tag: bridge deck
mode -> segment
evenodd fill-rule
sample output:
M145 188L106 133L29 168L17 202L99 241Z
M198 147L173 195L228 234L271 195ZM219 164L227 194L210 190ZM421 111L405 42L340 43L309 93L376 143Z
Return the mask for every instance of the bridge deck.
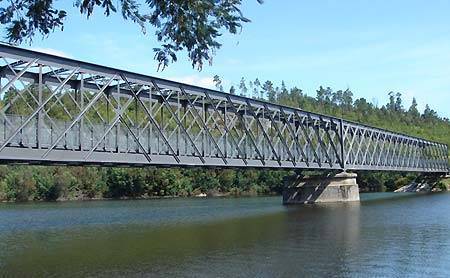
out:
M6 163L52 163L63 164L201 166L222 167L250 167L413 171L427 172L449 172L447 145L344 120L262 101L112 68L4 45L0 45L0 160Z

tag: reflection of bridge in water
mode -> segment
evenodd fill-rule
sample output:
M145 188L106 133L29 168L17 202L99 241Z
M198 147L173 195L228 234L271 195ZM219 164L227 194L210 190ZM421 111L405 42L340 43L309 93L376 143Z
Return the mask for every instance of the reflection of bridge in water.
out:
M1 104L0 113L0 159L5 163L19 162L23 163L62 164L129 165L144 166L148 165L236 167L257 167L303 169L391 170L448 173L448 153L446 145L336 118L257 100L88 63L8 46L0 45Z

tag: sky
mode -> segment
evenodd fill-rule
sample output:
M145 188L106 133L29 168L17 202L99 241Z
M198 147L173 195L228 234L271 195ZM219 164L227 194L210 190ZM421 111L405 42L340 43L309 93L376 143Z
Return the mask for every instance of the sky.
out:
M393 1L381 0L323 0L311 1L289 0L266 0L262 6L255 0L243 0L242 12L253 21L245 25L238 35L224 35L219 39L223 45L214 58L212 66L205 65L202 71L194 70L185 53L178 54L179 61L171 65L162 72L157 72L157 64L153 59L153 47L157 47L158 43L153 35L155 30L149 27L145 36L139 27L131 22L125 21L118 15L105 18L99 9L88 21L71 5L71 1L58 1L55 8L65 8L69 14L63 31L56 31L47 38L36 37L31 45L23 43L24 47L82 60L206 87L213 87L212 77L217 74L222 78L225 86L237 85L242 76L248 80L271 80L278 84L284 81L288 87L297 86L309 95L315 96L318 86L329 86L335 90L350 88L356 98L362 97L379 106L386 104L389 91L402 92L405 108L409 107L413 97L417 99L421 110L428 104L442 116L450 118L450 9L450 1L400 0Z

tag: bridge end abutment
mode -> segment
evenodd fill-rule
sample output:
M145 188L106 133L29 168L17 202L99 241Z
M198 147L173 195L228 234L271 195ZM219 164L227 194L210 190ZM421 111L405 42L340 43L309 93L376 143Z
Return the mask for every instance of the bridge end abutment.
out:
M283 205L297 204L320 203L352 202L360 200L359 195L359 188L356 180L357 174L345 172L340 173L329 177L306 177L296 174L286 179L283 194Z

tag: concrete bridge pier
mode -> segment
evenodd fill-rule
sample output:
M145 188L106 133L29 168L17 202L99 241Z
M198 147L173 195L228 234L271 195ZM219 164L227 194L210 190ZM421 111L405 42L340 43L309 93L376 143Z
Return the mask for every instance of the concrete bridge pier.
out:
M359 195L359 188L356 180L357 174L345 172L340 173L329 177L304 177L298 174L296 174L286 179L283 194L283 205L296 204L321 203L351 202L360 200Z

